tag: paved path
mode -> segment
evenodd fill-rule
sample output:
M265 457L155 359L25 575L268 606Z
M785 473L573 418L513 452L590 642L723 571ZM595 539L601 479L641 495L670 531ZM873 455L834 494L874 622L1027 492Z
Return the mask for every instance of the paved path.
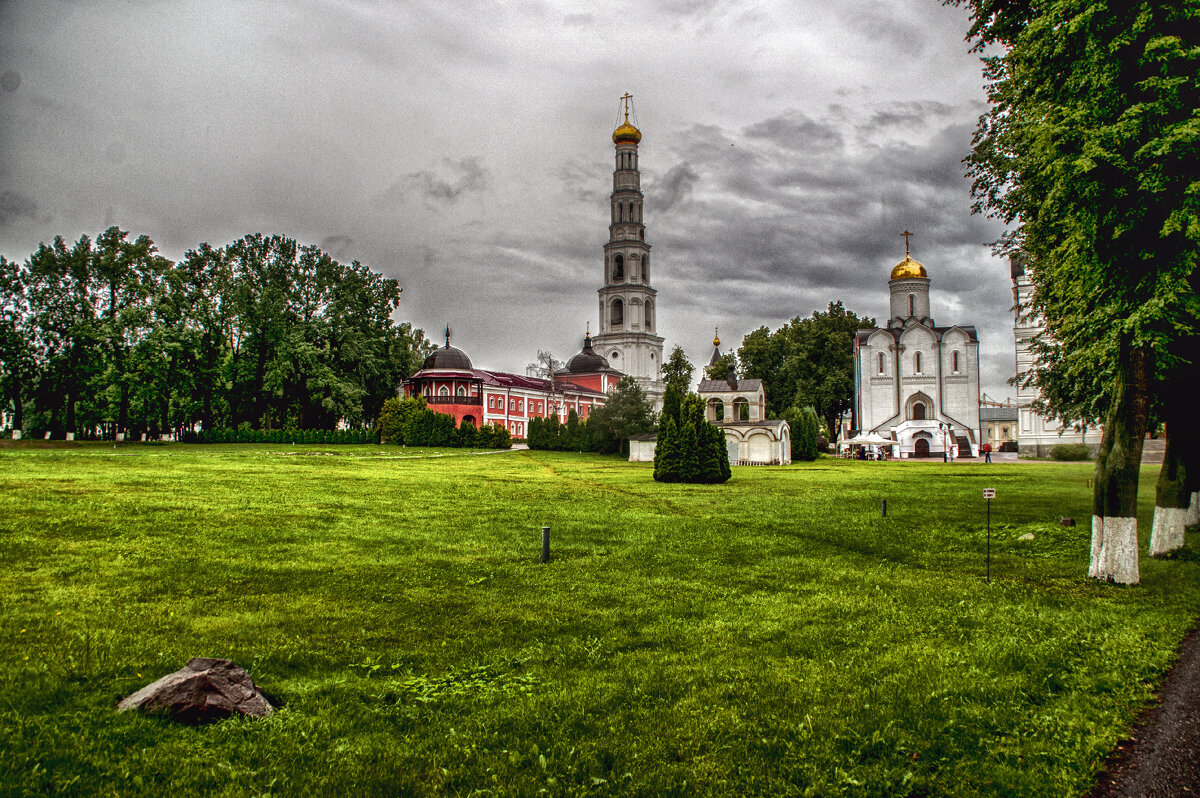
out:
M1200 796L1200 627L1190 632L1181 645L1178 660L1170 670L1160 690L1158 704L1144 711L1129 739L1121 742L1110 756L1098 783L1088 798L1111 798L1130 796L1162 798L1193 795Z

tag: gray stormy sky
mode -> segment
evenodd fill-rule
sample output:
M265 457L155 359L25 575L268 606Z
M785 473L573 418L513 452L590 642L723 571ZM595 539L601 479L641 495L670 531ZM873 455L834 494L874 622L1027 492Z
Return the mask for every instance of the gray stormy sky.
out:
M0 1L0 255L21 260L58 234L70 241L113 225L148 236L173 260L202 242L222 246L250 232L281 233L399 279L406 292L399 313L438 340L446 322L478 367L519 371L543 348L565 358L579 350L586 322L596 328L619 96L632 92L639 129L647 239L653 246L660 333L699 365L708 361L714 325L727 347L760 326L776 327L839 299L858 314L887 318L889 268L904 256L902 230L913 230L912 254L929 269L935 321L977 325L981 342L982 390L996 398L1008 397L1014 364L1009 270L986 246L1001 230L996 223L970 214L969 186L960 163L985 104L978 56L968 52L966 11L931 0L820 2L813 0L696 0L464 2L88 0Z

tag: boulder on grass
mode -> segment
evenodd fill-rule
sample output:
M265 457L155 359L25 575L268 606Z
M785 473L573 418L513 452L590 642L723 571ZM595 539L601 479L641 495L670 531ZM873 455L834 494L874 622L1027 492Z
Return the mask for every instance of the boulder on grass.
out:
M194 725L212 722L236 715L263 717L272 714L275 710L252 680L247 672L227 659L197 657L191 659L185 667L146 686L119 702L118 710L139 709L148 714L163 714L179 722Z

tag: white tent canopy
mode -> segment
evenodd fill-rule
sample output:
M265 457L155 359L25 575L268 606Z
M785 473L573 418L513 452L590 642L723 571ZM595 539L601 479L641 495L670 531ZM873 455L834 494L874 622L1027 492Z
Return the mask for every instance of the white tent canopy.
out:
M840 445L851 446L855 445L868 446L876 446L881 445L892 446L899 445L898 441L883 437L877 434L860 435L851 438L840 441Z

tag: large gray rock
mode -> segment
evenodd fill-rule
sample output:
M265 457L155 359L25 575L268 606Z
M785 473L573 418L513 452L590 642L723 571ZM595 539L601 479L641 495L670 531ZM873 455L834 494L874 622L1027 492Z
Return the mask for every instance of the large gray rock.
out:
M161 678L122 700L118 705L118 710L139 709L146 713L163 714L179 722L190 724L201 724L223 719L236 714L258 717L270 715L275 711L246 671L226 659L197 657L190 660L184 668Z

